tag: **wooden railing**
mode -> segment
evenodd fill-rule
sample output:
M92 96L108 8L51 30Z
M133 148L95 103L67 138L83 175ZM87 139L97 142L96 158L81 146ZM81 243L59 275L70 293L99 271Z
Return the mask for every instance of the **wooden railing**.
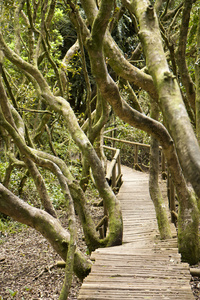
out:
M108 182L112 188L114 192L118 191L122 183L121 163L120 154L120 150L112 147L104 146L104 150L105 149L112 151L114 154L112 160L109 165L107 170L106 177L106 178Z
M138 159L139 147L142 147L150 149L150 145L146 144L139 143L125 140L121 139L119 139L103 135L104 139L106 139L110 140L114 142L118 142L123 143L134 146L134 167L137 169L139 167L138 163Z
M160 147L160 151L161 159L160 157L161 165L162 179L167 179L167 194L168 198L169 208L171 212L171 220L174 224L175 223L177 219L176 211L175 196L175 188L168 169L167 170L165 158L162 149L162 147ZM142 169L139 165L138 163L139 149L141 147L150 149L150 145L141 143L134 142L116 138L112 136L112 137L104 135L104 139L107 139L113 142L113 147L110 147L104 146L105 150L107 148L112 149L116 151L119 151L119 149L114 148L115 144L115 142L118 142L128 144L134 146L134 168L138 170L142 171ZM113 179L113 185L111 186L115 188L114 183L117 181L115 180L116 176L115 173L111 173L117 171L113 168L117 168L116 167L114 156L109 171L109 173L107 173L108 179L112 181ZM104 134L107 133L111 132L111 133L117 129L115 128L104 132ZM121 165L120 168L120 181L122 176L121 171ZM112 180L112 175L110 174L113 174L113 178Z

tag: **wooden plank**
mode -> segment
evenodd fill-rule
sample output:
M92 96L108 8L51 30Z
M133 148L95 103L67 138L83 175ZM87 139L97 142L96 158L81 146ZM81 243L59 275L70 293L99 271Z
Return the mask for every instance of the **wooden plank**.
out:
M124 244L120 246L98 249L92 253L91 259L94 261L91 272L84 282L80 291L79 300L89 299L102 300L109 299L114 300L137 299L146 299L159 300L163 299L180 300L189 300L194 299L189 282L191 277L188 264L181 263L181 258L177 248L176 229L172 228L175 238L162 241L154 237L159 236L157 226L156 217L153 204L150 198L148 188L148 177L146 174L133 171L122 166L122 173L126 172L123 178L124 183L117 197L121 202L124 227Z

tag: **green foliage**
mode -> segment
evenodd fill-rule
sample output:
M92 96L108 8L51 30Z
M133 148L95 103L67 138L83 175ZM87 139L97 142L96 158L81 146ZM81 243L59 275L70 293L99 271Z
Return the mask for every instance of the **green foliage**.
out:
M4 240L2 238L10 234L14 234L21 231L25 228L26 228L26 225L13 221L12 219L2 214L0 214L0 244L3 243Z
M44 178L45 178L46 187L51 201L56 209L61 209L64 205L65 199L60 187L59 183L55 175L49 172L45 171L42 172Z
M17 292L18 291L14 291L10 289L7 289L11 296L14 297L16 296Z
M64 19L64 14L62 9L58 7L59 8L55 8L57 9L55 10L52 22L52 25L57 26L57 23Z
M69 48L74 44L77 38L77 34L75 29L70 20L68 15L66 13L61 15L63 16L59 18L56 17L54 20L55 25L58 29L60 33L63 38L63 46L61 50L62 52L62 56L63 58Z
M3 179L5 175L6 169L8 166L8 162L4 161L1 160L0 165L0 178L3 182Z
M118 22L112 33L112 35L114 39L117 43L121 50L129 56L134 51L137 39L136 35L135 34L135 30L134 25L130 16L127 12L125 12Z

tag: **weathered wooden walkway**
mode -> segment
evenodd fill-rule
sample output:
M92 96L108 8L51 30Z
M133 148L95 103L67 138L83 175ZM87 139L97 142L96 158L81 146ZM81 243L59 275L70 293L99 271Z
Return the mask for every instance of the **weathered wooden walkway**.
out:
M98 249L92 254L92 258L95 261L90 274L84 281L80 291L78 299L99 299L103 300L110 299L154 299L189 300L194 299L189 283L190 279L190 273L188 264L181 263L177 248L177 242L175 228L174 231L174 238L166 241L160 241L158 237L156 218L153 204L150 198L148 188L148 175L143 173L137 172L127 167L123 167L123 184L117 197L121 200L124 228L123 245L110 248Z

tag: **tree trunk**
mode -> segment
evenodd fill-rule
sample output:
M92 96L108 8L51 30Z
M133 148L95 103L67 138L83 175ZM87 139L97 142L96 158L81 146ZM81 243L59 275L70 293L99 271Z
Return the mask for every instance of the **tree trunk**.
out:
M187 36L189 27L190 15L193 3L193 1L189 0L185 0L184 2L182 19L182 23L180 29L180 34L179 43L176 55L178 67L180 72L179 73L181 77L182 82L185 88L188 101L190 105L194 112L195 112L195 91L194 84L191 77L190 76L187 65L186 60L186 54Z
M99 240L99 238L95 228L95 225L89 212L87 205L87 200L83 191L80 187L79 184L73 177L69 171L66 165L62 160L57 157L51 155L35 149L32 149L32 152L42 159L46 159L54 163L59 167L63 174L66 178L69 188L71 194L74 202L75 209L80 219L83 229L85 237L85 241L90 252L91 251L92 251L99 247L103 246L104 245L104 241Z
M159 186L159 181L158 183L159 177L159 144L157 140L153 137L151 137L150 150L150 170L149 185L150 195L155 207L156 214L158 226L160 234L161 239L164 239L171 238L172 234L171 233L169 221L168 219L166 210L161 192ZM157 119L159 114L159 111L156 104L152 103L151 108L151 117L155 119Z
M70 239L69 241L67 255L66 260L65 273L65 277L64 281L60 295L59 300L67 300L68 295L71 287L73 273L75 254L76 249L77 233L76 223L75 212L72 198L65 179L64 175L58 174L60 173L60 169L58 168L57 172L57 176L59 177L60 184L62 188L63 192L64 196L65 195L69 224Z
M195 66L195 73L196 91L196 128L197 138L200 145L200 9L198 9L198 13L199 19L198 24L197 35L197 56Z
M200 188L199 184L200 178L200 150L186 111L176 79L170 72L163 49L157 18L153 8L148 1L135 0L131 2L131 6L139 21L140 25L140 30L139 34L144 50L149 71L152 76L159 95L159 102L165 121L174 140L179 159L184 175L191 183L197 195L200 195ZM191 263L197 263L199 256L198 220L199 214L195 197L190 193L183 199L179 198L178 238L179 248L183 259Z
M153 8L148 1L142 1L136 0L131 2L132 11L136 14L140 24L140 30L139 34L143 47L149 72L152 76L159 98L159 104L163 114L166 125L175 143L176 149L183 172L184 176L192 185L197 195L200 197L200 163L199 165L200 157L200 149L188 116L176 78L170 71L167 62L163 48L157 18Z

